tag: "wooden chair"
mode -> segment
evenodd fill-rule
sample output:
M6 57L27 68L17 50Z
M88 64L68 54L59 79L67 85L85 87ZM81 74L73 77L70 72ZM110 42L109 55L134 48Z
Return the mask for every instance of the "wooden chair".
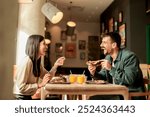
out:
M129 95L129 99L131 99L133 97L141 96L145 96L147 100L150 100L150 90L148 90L148 85L150 85L150 79L148 79L148 72L150 76L150 65L144 64L140 64L140 67L142 71L144 79L143 77L143 79L145 87L145 92L130 92Z
M145 92L130 92L129 95L129 99L130 101L132 97L145 96L147 100L150 100L150 91L148 91L147 87L148 89L148 83L150 86L150 80L146 78L143 78L145 86Z
M143 76L144 77L142 78L147 77L148 65L146 64L140 64L140 67L142 71Z

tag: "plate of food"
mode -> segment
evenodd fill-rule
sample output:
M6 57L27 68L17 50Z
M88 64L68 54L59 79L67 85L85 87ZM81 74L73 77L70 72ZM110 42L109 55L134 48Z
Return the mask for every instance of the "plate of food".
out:
M94 80L92 81L91 79L90 81L86 81L87 84L107 84L109 82L102 80Z
M51 84L69 84L71 83L66 81L68 80L64 77L62 76L56 76L52 78L49 82Z

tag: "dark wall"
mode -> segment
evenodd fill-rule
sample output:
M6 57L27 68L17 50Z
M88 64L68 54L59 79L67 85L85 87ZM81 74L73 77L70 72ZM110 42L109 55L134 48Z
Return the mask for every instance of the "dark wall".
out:
M103 13L100 17L100 23L105 22L105 26L107 27L108 21L113 16L115 21L118 20L118 15L121 10L123 13L123 22L121 23L126 23L126 47L135 52L139 58L141 63L146 63L146 26L149 22L150 24L150 15L146 14L146 0L115 0Z
M116 0L101 14L100 19L101 24L103 21L107 30L108 30L108 25L109 19L113 17L114 19L114 21L118 21L118 20L119 16L119 12L123 12L123 19L122 23L120 23L118 22L118 27L123 23L126 23L126 27L127 27L131 26L129 25L129 21L128 20L130 19L130 15L128 14L130 14L129 9L130 11L129 6L129 0ZM128 44L128 40L127 39L127 43L126 45L130 47L130 44ZM130 27L129 29L128 27L127 34L128 34ZM129 38L131 37L127 37L129 36L127 35L126 34L127 38Z
M146 7L145 0L130 0L130 29L131 33L130 31L131 43L131 50L133 50L140 58L141 62L146 63Z

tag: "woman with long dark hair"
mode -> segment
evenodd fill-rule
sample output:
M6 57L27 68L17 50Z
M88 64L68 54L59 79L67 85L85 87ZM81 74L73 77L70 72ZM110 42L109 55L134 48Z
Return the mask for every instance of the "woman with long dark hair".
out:
M25 51L27 56L24 57L24 58L18 66L17 64L17 71L15 77L13 93L14 93L16 99L28 100L32 99L32 95L34 95L38 89L39 89L42 87L54 76L58 66L59 66L63 65L65 58L63 57L58 58L49 72L42 66L41 61L41 57L45 55L46 54L47 46L45 42L44 37L40 35L30 35L28 39L26 45L26 49ZM40 83L39 80L42 79L42 80Z

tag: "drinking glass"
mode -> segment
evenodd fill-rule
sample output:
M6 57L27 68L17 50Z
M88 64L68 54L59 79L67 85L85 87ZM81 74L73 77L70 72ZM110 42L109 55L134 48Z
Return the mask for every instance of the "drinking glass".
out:
M78 84L82 84L86 82L86 77L83 73L82 75L78 75L77 78L77 82Z
M69 77L69 82L71 83L75 83L77 79L77 76L74 74L70 74Z

